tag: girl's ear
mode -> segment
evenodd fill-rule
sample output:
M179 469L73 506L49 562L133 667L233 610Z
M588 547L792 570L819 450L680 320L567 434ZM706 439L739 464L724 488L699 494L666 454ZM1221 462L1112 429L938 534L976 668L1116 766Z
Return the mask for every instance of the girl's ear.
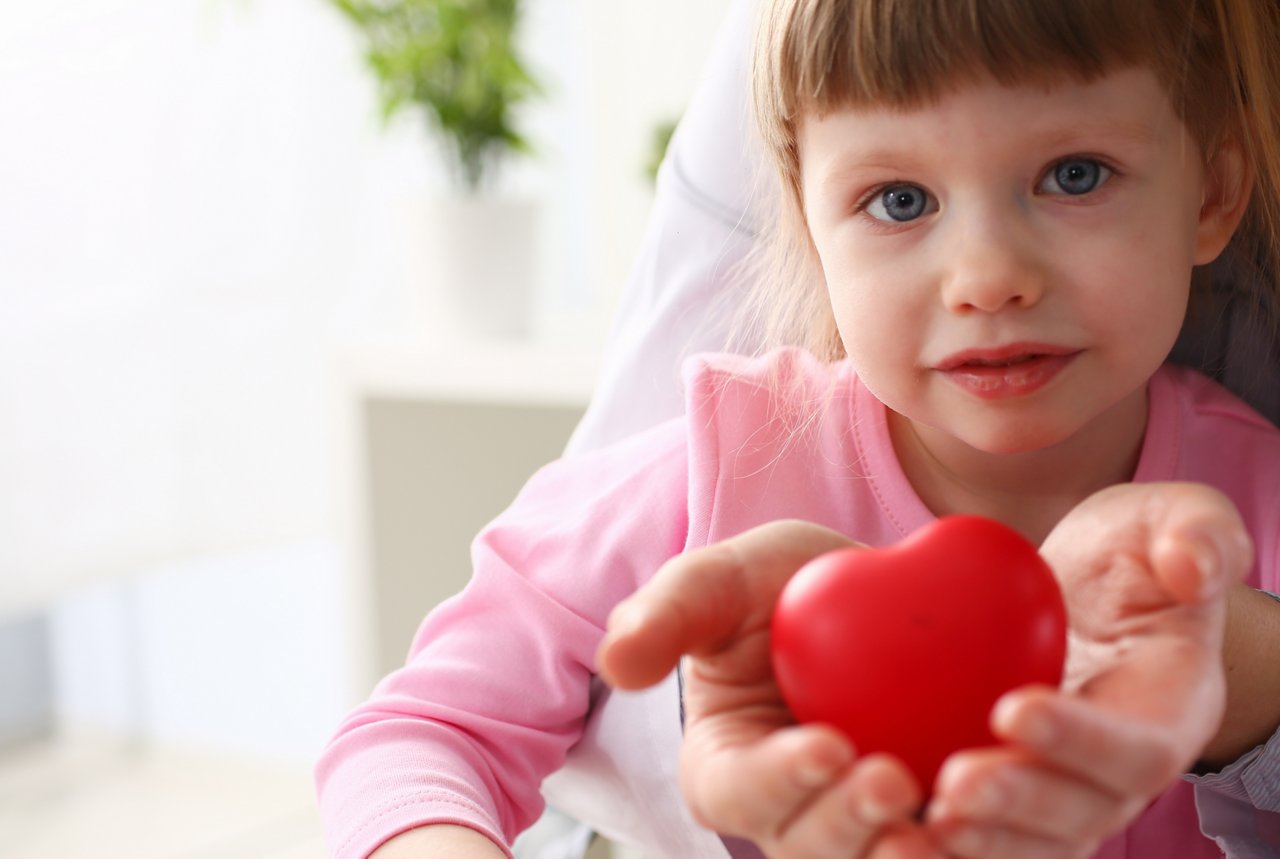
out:
M1252 193L1254 176L1248 159L1239 140L1231 135L1221 142L1207 166L1205 177L1204 199L1199 215L1194 263L1200 265L1211 262L1227 247L1246 210Z

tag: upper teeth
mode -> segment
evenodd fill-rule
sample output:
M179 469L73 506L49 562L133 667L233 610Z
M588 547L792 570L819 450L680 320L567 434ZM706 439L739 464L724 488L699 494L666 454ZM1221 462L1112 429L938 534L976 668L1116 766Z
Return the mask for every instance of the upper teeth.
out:
M1017 363L1028 361L1035 357L1034 355L1022 355L1004 359L976 359L973 363L982 366L1008 366Z

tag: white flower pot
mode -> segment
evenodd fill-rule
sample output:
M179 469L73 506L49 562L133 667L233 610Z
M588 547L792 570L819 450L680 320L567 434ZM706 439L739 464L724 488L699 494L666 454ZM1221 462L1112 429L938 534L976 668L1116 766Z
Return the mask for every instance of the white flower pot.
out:
M521 337L530 334L539 269L538 258L541 205L531 200L479 195L444 198L431 202L427 209L426 289L436 290L442 311L451 315L463 333L486 337Z

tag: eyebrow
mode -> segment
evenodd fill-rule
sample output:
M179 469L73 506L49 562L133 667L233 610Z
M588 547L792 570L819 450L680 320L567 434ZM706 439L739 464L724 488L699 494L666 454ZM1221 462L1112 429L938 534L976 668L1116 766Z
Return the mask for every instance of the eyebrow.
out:
M1091 141L1119 141L1130 145L1149 146L1160 140L1159 130L1144 122L1132 122L1092 124L1086 120L1069 128L1057 127L1038 133L1033 132L1022 142L1029 148L1055 150L1062 150L1065 155L1076 148L1085 151L1095 148L1086 144ZM909 174L915 167L915 163L929 160L909 145L899 148L888 146L876 146L863 152L843 155L832 160L823 171L822 184L840 184L853 174L870 170L900 171Z

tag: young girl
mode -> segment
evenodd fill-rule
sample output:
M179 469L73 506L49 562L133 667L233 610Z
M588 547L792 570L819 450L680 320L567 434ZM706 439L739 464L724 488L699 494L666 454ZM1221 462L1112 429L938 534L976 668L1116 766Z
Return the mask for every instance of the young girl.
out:
M859 0L778 0L765 10L756 101L802 241L773 306L809 329L808 351L779 350L757 359L703 358L688 367L688 415L607 450L547 467L475 542L473 583L424 622L410 658L343 727L317 769L334 854L493 856L540 812L542 796L653 857L725 857L726 841L693 821L674 785L682 712L675 675L640 694L611 693L598 681L596 656L610 611L683 552L615 627L602 658L619 679L667 669L687 645L708 656L689 670L689 729L702 745L684 773L700 815L724 831L753 835L774 855L1074 856L1133 821L1101 848L1103 857L1219 856L1205 837L1186 781L1164 790L1176 767L1222 768L1220 790L1259 808L1276 808L1276 781L1256 772L1271 760L1280 699L1266 654L1278 628L1269 602L1224 583L1247 569L1249 585L1277 590L1280 434L1207 379L1161 365L1187 315L1193 272L1235 241L1237 259L1260 262L1235 282L1270 287L1278 135L1266 62L1280 46L1268 4L1010 2L986 4ZM1071 688L1023 693L996 709L997 728L1012 748L970 756L942 776L925 826L912 822L918 787L891 760L856 761L830 737L784 731L758 632L776 583L841 534L872 546L897 541L936 516L959 511L995 516L1046 546L1072 606ZM707 800L706 773L726 774L726 748L762 780L717 779ZM1004 789L1003 818L978 804L981 783ZM1257 552L1252 568L1238 531L1241 518ZM786 814L759 822L761 795ZM1245 837L1266 844L1251 807ZM1220 643L1228 590L1231 627ZM1231 669L1224 710L1222 658Z

